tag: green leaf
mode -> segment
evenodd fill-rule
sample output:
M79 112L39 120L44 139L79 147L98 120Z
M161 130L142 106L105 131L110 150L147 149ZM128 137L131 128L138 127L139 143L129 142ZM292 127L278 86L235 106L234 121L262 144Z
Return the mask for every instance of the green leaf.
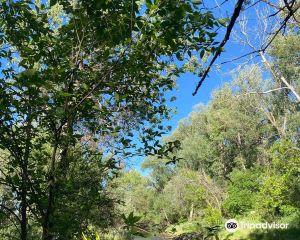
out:
M60 92L60 95L64 97L74 96L73 95L73 94L66 92Z
M226 27L228 20L228 18L222 18L218 19L219 24L220 24L225 27Z
M147 8L150 8L152 4L151 0L146 0L146 4Z
M120 101L120 96L117 92L115 95L115 99L117 103L118 102Z
M176 58L180 61L184 60L183 59L180 52L177 52L176 54Z
M94 240L100 240L100 236L97 232L96 234L96 239Z
M192 3L196 5L198 5L202 4L202 1L198 0L192 0Z
M82 236L83 240L88 240L88 238L84 235L86 234L82 234Z

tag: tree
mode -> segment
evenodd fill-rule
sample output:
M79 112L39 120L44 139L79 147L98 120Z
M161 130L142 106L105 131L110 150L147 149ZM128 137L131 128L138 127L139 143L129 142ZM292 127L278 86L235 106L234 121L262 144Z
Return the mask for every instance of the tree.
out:
M136 214L141 216L145 216L150 208L151 198L154 193L153 189L149 185L148 179L135 170L131 170L123 173L111 183L111 191L113 196L117 199L121 199L122 201L119 206L120 212L126 215L130 214L132 211Z
M227 190L227 197L223 203L223 207L226 216L235 216L242 215L255 209L257 201L259 194L260 186L262 181L262 177L263 171L259 168L251 168L253 169L242 170L244 171L238 170L234 170L230 175L230 180L232 180L228 183Z
M261 205L260 210L265 217L273 219L279 216L290 215L294 212L297 213L299 210L299 173L300 160L299 153L299 149L295 143L290 140L282 140L282 141L275 143L271 148L269 152L272 160L270 167L266 169L265 178L260 190L261 193L260 198Z
M239 19L240 14L248 10L253 11L253 7L260 5L260 9L262 9L264 5L271 6L273 11L268 15L268 19L273 18L279 22L279 24L272 25L270 29L268 29L271 33L260 46L256 47L248 41L246 42L251 45L252 51L228 61L222 62L223 64L249 56L255 54L259 54L262 58L265 63L272 72L275 73L271 66L269 64L264 55L265 51L268 50L277 35L284 31L285 29L290 23L295 24L299 23L298 18L297 12L300 7L298 0L293 0L289 1L285 0L283 2L279 1L278 4L268 1L263 0L253 1L237 0L234 9L230 19L228 20L228 24L226 24L226 30L224 36L222 40L216 49L212 54L212 58L206 68L199 72L200 79L193 94L196 95L214 64L224 50L224 47L230 38L231 34L236 22L242 23L245 19ZM280 76L281 81L285 84L288 89L294 94L299 102L300 97L293 87L283 76ZM213 8L219 8L228 1L225 1L219 4L216 0L216 6ZM280 17L279 21L277 18L278 14ZM224 22L224 19L221 20Z
M174 167L173 167L169 164L165 164L169 161L166 159L162 159L156 156L149 156L144 160L142 164L142 168L145 170L150 170L151 172L149 175L151 183L156 190L158 192L162 192L166 184L171 178L175 171L174 172Z
M273 76L275 81L277 81L279 86L274 86L277 87L268 91L289 91L293 97L299 102L300 100L300 96L298 91L295 87L295 83L289 79L286 78L286 74L282 71L283 69L278 68L278 62L274 59L275 60L273 64L268 59L268 53L271 53L273 46L275 47L282 38L284 33L282 34L279 33L282 27L283 27L282 23L272 24L264 17L267 15L272 15L270 8L274 8L274 6L266 8L262 11L255 8L258 23L256 28L252 32L248 26L248 19L245 15L239 23L239 27L240 29L239 33L235 33L236 39L242 44L248 46L252 50L251 54L257 54L259 55L264 66ZM284 23L285 28L288 28L290 37L291 39L291 35L295 34L295 26L296 28L298 23L296 19L296 23L292 23L288 22ZM297 19L297 11L291 15L289 13L287 17ZM267 34L270 30L273 34ZM291 6L295 5L292 1ZM251 40L250 34L253 38ZM280 8L275 6L276 9ZM284 14L280 17L283 18ZM297 9L300 6L296 6ZM281 62L284 58L281 58ZM297 50L295 47L293 49Z
M159 213L165 211L170 222L181 217L186 222L188 218L188 212L210 212L209 204L204 204L193 211L189 211L191 199L188 191L189 187L185 185L186 177L181 175L185 170L191 176L194 171L201 172L200 176L206 176L212 179L211 184L206 184L205 177L197 184L206 190L199 195L215 204L213 210L222 209L224 217L235 215L248 215L252 211L256 212L261 218L286 216L293 211L298 212L296 196L299 196L298 181L296 170L299 144L299 127L298 114L299 110L292 94L287 94L282 91L271 91L279 85L275 75L267 78L263 69L254 64L238 68L232 82L224 84L224 86L213 93L212 99L206 106L200 105L185 119L180 123L171 136L165 138L164 141L175 140L181 141L181 148L176 150L174 154L181 159L172 168L172 177L168 180L163 181L164 195L160 198ZM297 62L298 55L291 50L287 54L293 57L290 59L275 38L270 52L275 62L270 63L277 68L285 68L286 73L285 77L298 89L298 85ZM297 47L293 46L298 33L291 33L284 38L286 45L297 51ZM156 174L171 167L164 166L162 161L159 165L152 163L153 170ZM148 158L145 164L151 168ZM204 217L205 221L210 222L209 217ZM291 68L287 67L286 63L290 64ZM199 204L200 200L193 201ZM291 184L286 181L288 177ZM195 188L190 192L195 193ZM289 177L293 176L293 180Z
M179 125L171 135L162 138L159 144L180 141L180 147L174 149L166 156L161 156L160 151L144 160L143 165L146 169L146 177L136 176L134 191L130 192L125 190L128 196L134 196L135 205L127 201L122 211L129 211L133 209L133 205L141 207L143 214L147 215L147 220L154 220L163 229L174 231L204 231L205 226L211 229L222 223L222 218L235 217L263 221L285 222L298 225L299 219L299 108L290 89L283 89L277 90L279 82L275 75L266 74L265 68L257 64L252 64L239 67L233 75L233 80L215 91L212 96L212 100L205 105L198 105L195 109L187 118L182 120ZM298 55L298 32L290 32L285 36L277 36L279 43L275 38L269 52L270 65L284 73L285 77L297 90L299 86ZM174 155L180 161L171 161Z
M80 178L81 168L88 167L87 172L97 172L97 178L104 186L108 176L113 175L121 158L127 157L132 154L125 150L134 148L131 137L135 131L141 133L141 138L147 149L151 147L148 143L156 137L161 135L164 129L160 125L161 119L170 117L164 93L174 87L176 76L183 72L182 63L187 62L192 53L210 51L215 44L215 27L221 25L209 11L200 13L198 1L148 1L144 4L138 1L47 1L1 1L1 48L0 55L2 59L1 64L0 147L9 155L5 157L6 165L0 167L6 174L2 180L10 187L12 207L6 206L20 217L21 240L27 239L29 226L33 220L43 230L42 239L49 240L54 238L69 239L80 234L74 230L66 231L59 226L69 218L63 211L68 203L67 197L70 192L78 193L85 190L85 180ZM84 195L92 200L97 197L94 181L91 187L92 193ZM69 214L73 214L74 209L68 205ZM81 197L75 196L76 202L82 202ZM84 216L83 222L87 221L91 216Z

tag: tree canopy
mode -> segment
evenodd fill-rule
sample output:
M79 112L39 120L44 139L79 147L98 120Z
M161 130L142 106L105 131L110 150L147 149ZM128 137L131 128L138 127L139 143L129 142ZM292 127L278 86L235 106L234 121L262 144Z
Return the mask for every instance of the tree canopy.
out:
M243 66L232 82L215 91L211 102L195 111L169 136L162 139L171 129L164 122L172 117L172 109L167 104L175 99L169 92L175 88L177 78L189 71L201 78L194 93L196 93L216 60L222 53L241 11L252 6L249 1L237 0L230 19L219 17L200 0L122 0L118 1L110 0L0 0L0 218L0 239L19 239L68 240L86 238L84 234L93 235L92 231L105 232L124 223L127 234L136 233L137 222L144 223L150 228L162 230L180 222L188 222L203 227L221 224L222 218L234 214L245 214L254 209L259 211L261 217L270 219L287 216L290 211L299 212L299 104L299 28L297 12L300 6L297 1L284 2L275 15L282 14L280 24L272 33L266 44L252 53L259 53L265 63L264 67L253 65ZM136 156L146 157L143 165L144 171L151 170L148 177L137 171L128 171L124 166L127 160ZM246 205L243 200L248 197L252 199ZM287 29L287 35L280 34L283 29ZM267 80L265 70L272 74ZM224 39L218 34L225 30ZM255 181L265 174L260 183ZM263 204L256 207L256 201Z

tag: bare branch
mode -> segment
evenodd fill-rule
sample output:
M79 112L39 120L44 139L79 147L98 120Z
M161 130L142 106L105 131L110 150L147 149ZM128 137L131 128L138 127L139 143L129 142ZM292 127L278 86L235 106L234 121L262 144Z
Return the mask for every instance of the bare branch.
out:
M287 87L293 94L296 98L299 103L300 101L300 96L296 91L294 87L286 80L284 76L280 75L278 76L276 72L274 70L271 65L267 60L262 52L260 52L261 57L265 65L269 68L273 75L275 77L279 78Z
M234 25L242 9L243 3L244 5L245 0L238 0L238 1L235 6L235 8L229 23L224 37L220 45L218 46L216 51L209 65L206 69L202 77L198 83L194 92L192 95L195 96L208 74L212 66L216 60L220 55L222 51L222 49L225 45L229 39L230 35Z
M254 50L245 54L227 61L221 62L221 65L238 60L253 54L257 54L258 57L260 52L261 53L265 52L268 47L269 47L276 37L286 25L288 21L289 21L293 14L294 13L300 8L300 4L294 8L293 13L290 12L285 18L282 22L280 26L274 33L271 38L265 46L261 46L261 48L260 49ZM251 49L253 47L252 43L251 45Z
M229 39L232 29L236 22L237 18L240 14L242 6L244 2L244 1L241 0L236 3L235 9L228 26L226 32L224 39L218 47L213 57L208 66L205 70L200 80L197 85L195 90L192 95L195 96L202 85L208 74L210 72L211 68L216 60L220 55L222 51L222 49L225 45ZM245 57L253 54L257 54L264 53L266 50L271 44L277 36L286 26L289 20L293 17L295 12L300 8L300 4L295 5L294 7L295 0L289 5L290 10L291 9L281 23L279 27L273 34L269 41L263 46L262 45L260 49L256 50L252 47L254 47L252 44L251 48L254 49L254 50L250 52L236 58L226 61L225 61L220 64L223 64L238 60ZM261 1L266 3L271 6L281 11L288 7L286 6L282 7L278 7L278 6L266 0L261 0Z
M259 92L249 92L245 93L245 95L252 94L267 94L272 92L279 91L286 89L289 89L289 87L279 87L281 88L277 88L265 91Z
M295 15L295 13L293 9L293 7L296 1L295 0L290 3L287 2L287 0L283 0L285 4L285 5L288 10L292 15L294 19L297 23L300 23L297 19Z

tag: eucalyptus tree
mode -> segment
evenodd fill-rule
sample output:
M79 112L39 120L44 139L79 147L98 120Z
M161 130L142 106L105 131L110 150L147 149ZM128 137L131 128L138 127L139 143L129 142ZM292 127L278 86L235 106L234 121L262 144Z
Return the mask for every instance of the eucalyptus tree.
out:
M134 133L139 133L147 151L152 151L159 147L157 141L152 141L166 130L160 123L162 119L170 117L170 110L166 105L167 100L164 93L174 87L176 78L180 73L184 72L183 63L188 62L192 54L200 52L202 57L206 51L215 51L215 30L222 22L215 19L211 12L201 10L201 1L143 1L79 0L24 1L0 0L0 9L1 76L0 85L0 147L7 154L1 167L1 181L9 188L12 206L2 206L1 210L9 209L8 213L15 217L14 224L20 225L20 239L24 240L28 238L28 227L34 223L37 229L42 228L42 236L43 240L58 239L71 239L80 233L84 222L89 222L90 215L78 215L68 198L68 193L86 207L93 201L98 210L107 208L107 202L99 200L99 192L104 192L106 182L113 176L120 159L131 155L134 147L132 137ZM88 172L95 174L97 181L88 182L81 178L82 170L90 165L94 166ZM66 231L67 222L63 225L63 221L71 222L72 218L76 218L78 230ZM92 190L93 194L81 194ZM80 187L75 185L80 180Z

